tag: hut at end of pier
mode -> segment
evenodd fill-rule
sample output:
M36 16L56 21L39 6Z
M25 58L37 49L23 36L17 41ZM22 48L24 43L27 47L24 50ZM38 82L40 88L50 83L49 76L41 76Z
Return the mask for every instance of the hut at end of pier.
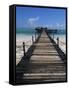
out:
M37 33L41 33L44 29L47 33L57 33L57 29L50 29L46 27L45 28L43 27L36 27L35 29Z

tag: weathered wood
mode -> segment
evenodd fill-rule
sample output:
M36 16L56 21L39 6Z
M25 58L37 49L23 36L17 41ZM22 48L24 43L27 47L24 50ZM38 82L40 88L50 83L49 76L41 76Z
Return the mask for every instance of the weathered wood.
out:
M25 42L23 42L23 49L24 57L26 55L25 50Z
M36 40L36 32L35 34L35 42Z
M54 39L54 32L53 34L53 41Z
M57 37L57 44L59 47L59 37Z
M34 37L32 35L32 45L34 42Z
M42 81L40 80L48 82L51 81L65 81L66 79L66 66L63 61L63 60L60 56L56 48L57 47L58 49L59 43L59 38L57 38L57 44L53 42L53 41L45 31L43 29L43 32L41 32L41 36L40 37L35 44L34 39L33 35L32 37L32 49L30 49L28 50L26 59L25 61L27 62L23 62L23 58L22 60L19 64L19 66L18 66L16 71L17 73L17 80L23 80L21 81L25 80L23 81L27 80L27 81L29 80L33 82L35 81L33 80L38 81ZM23 45L24 49L25 47L25 42ZM29 56L28 58L30 52L31 54L30 58ZM22 50L25 51L25 50L26 49ZM32 54L31 52L32 50ZM62 54L61 52L60 54ZM18 76L19 75L21 76Z

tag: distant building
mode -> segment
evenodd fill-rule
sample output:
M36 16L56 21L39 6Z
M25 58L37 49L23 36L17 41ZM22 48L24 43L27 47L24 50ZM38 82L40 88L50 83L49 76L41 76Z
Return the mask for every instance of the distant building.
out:
M44 30L49 33L57 33L57 29L48 29L47 27L43 28L45 27L37 27L34 29L38 32L36 33L40 33Z

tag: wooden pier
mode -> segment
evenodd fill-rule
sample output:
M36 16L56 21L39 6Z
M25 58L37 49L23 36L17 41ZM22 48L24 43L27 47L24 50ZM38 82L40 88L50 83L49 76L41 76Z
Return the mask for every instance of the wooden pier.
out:
M45 82L49 82L62 81L66 81L66 56L59 47L59 42L57 39L57 45L54 41L45 30L43 30L38 37L34 43L33 43L25 54L25 56L23 56L21 60L17 66L16 67L16 82L19 83L19 82L26 83L32 83Z

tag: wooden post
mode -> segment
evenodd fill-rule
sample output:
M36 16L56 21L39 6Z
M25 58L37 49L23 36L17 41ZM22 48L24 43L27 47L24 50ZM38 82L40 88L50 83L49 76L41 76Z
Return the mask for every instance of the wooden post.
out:
M57 44L59 47L59 37L57 37Z
M23 42L23 47L24 57L26 55L25 52L25 42Z
M53 41L54 39L54 32L53 34Z
M32 35L32 45L34 42L34 37Z
M36 40L36 32L35 34L35 42Z

